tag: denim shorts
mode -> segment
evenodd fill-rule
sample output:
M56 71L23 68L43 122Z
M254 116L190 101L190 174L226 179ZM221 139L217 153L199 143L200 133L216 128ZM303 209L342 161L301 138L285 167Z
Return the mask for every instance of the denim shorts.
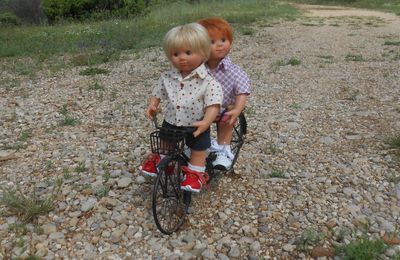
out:
M193 150L198 151L203 151L209 148L211 145L210 128L209 128L204 132L195 138L192 134L193 133L188 133L187 137L185 139L186 145ZM194 127L189 127L177 126L170 124L164 120L162 124L162 127L173 129L178 129L192 131L194 132L197 129ZM161 127L160 137L162 138L163 134L162 132L162 128Z

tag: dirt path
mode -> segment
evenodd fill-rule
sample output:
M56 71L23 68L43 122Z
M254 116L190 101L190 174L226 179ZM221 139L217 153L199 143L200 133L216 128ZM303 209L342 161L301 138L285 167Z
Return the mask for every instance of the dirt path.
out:
M399 20L399 17L392 13L383 12L363 9L335 6L308 5L300 5L294 5L301 10L305 11L305 15L311 17L340 17L347 16L370 17L377 17L388 20Z

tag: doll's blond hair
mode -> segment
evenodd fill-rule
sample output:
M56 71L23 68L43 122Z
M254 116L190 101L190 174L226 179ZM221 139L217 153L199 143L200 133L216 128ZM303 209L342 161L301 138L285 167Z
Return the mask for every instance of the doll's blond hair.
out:
M166 56L170 59L176 50L183 47L189 47L194 52L200 53L206 61L209 58L210 52L211 41L208 34L207 30L201 25L197 23L191 23L175 27L168 31L164 38L164 42L163 46Z

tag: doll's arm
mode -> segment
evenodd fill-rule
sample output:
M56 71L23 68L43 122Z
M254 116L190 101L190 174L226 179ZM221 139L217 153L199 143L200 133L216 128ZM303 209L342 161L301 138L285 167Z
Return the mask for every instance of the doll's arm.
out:
M195 132L193 132L193 136L196 137L208 129L209 127L215 119L218 114L220 110L220 105L218 104L213 104L215 105L211 105L205 108L205 113L204 118L200 121L194 122L192 125L197 128Z
M153 119L153 114L157 112L158 107L160 103L160 99L156 97L152 96L149 101L149 104L147 109L146 110L146 115L149 119Z
M247 94L241 94L236 96L234 107L224 114L226 115L230 116L228 124L233 125L240 114L244 108L246 104L247 100Z

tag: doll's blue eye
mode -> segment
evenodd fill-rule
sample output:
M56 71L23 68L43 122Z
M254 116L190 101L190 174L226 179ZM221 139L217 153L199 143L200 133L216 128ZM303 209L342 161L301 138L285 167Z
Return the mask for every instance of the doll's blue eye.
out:
M213 40L211 40L211 44L214 44L216 42Z
M221 41L224 42L227 40L224 38L222 38Z
M178 53L176 51L173 55L177 57L178 55Z
M188 55L191 55L191 51L186 51L187 56Z

